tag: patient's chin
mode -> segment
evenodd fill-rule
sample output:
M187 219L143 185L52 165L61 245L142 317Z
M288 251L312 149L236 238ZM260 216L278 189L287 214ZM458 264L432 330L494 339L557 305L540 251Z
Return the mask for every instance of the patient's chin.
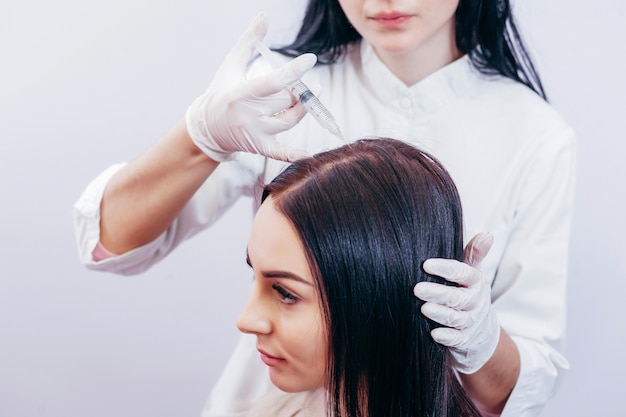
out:
M314 378L310 378L307 376L302 376L290 375L286 372L282 372L278 370L271 368L269 372L270 379L274 386L284 392L291 393L296 393L314 390L318 388L322 388L322 381L318 381Z

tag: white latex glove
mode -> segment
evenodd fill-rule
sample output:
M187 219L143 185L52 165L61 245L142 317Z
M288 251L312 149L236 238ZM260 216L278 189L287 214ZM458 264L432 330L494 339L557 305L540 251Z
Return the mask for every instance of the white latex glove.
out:
M187 129L195 145L215 161L222 162L233 158L235 152L246 152L259 154L279 160L290 161L308 155L303 150L293 149L275 139L276 134L291 128L305 115L305 109L285 88L301 77L316 64L316 56L312 54L304 54L290 61L283 66L262 76L246 79L247 65L255 50L254 43L256 39L263 39L267 31L268 25L264 15L260 14L253 21L224 60L205 93L196 99L187 110L186 117Z
M450 282L458 283L458 287L448 286L431 282L420 282L414 288L414 294L425 302L421 309L422 313L432 320L445 326L432 330L431 335L436 342L449 347L457 371L467 374L474 373L482 367L493 354L499 341L500 329L496 315L491 304L491 288L486 278L477 268L488 252L493 242L492 235L482 233L475 236L465 248L464 257L465 263L447 259L430 259L424 262L423 268L427 273L441 277Z

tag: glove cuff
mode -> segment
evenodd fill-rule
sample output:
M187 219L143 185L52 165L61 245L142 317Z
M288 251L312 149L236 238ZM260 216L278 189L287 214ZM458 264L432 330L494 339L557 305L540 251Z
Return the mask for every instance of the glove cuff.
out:
M197 104L195 101L187 110L185 116L186 127L189 135L195 145L210 158L217 162L223 162L234 159L234 153L223 151L220 148L211 137L204 117L197 117Z

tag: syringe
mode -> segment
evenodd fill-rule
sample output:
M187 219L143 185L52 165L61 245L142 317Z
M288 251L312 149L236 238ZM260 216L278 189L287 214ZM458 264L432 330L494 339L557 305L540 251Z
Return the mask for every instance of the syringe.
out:
M300 79L296 82L288 87L305 108L319 123L323 127L340 139L344 140L343 136L335 119L329 111L311 91ZM261 40L256 40L255 45L257 50L269 63L275 69L283 64L275 55Z

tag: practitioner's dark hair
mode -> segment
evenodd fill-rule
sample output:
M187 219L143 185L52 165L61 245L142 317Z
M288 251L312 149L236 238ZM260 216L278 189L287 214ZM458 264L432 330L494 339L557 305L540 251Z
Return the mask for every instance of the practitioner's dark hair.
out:
M491 75L499 74L520 82L528 86L546 100L546 95L538 73L523 42L513 16L509 0L461 0L457 9L455 18L456 44L461 53L467 53L476 68L483 73ZM344 54L348 45L356 40L361 39L361 35L352 27L337 0L309 0L300 30L296 38L291 44L277 50L285 54L293 56L308 52L316 53L321 63L333 63L339 60Z
M381 138L363 140L295 162L265 188L263 199L271 197L277 210L291 222L302 243L320 298L329 344L328 349L327 384L329 415L340 417L432 417L455 416L471 417L480 415L464 392L453 370L448 349L433 340L429 332L437 325L420 313L421 301L413 295L413 286L420 281L444 282L439 278L429 275L422 269L422 262L431 257L462 259L463 244L461 204L454 183L443 167L431 156L402 141Z

